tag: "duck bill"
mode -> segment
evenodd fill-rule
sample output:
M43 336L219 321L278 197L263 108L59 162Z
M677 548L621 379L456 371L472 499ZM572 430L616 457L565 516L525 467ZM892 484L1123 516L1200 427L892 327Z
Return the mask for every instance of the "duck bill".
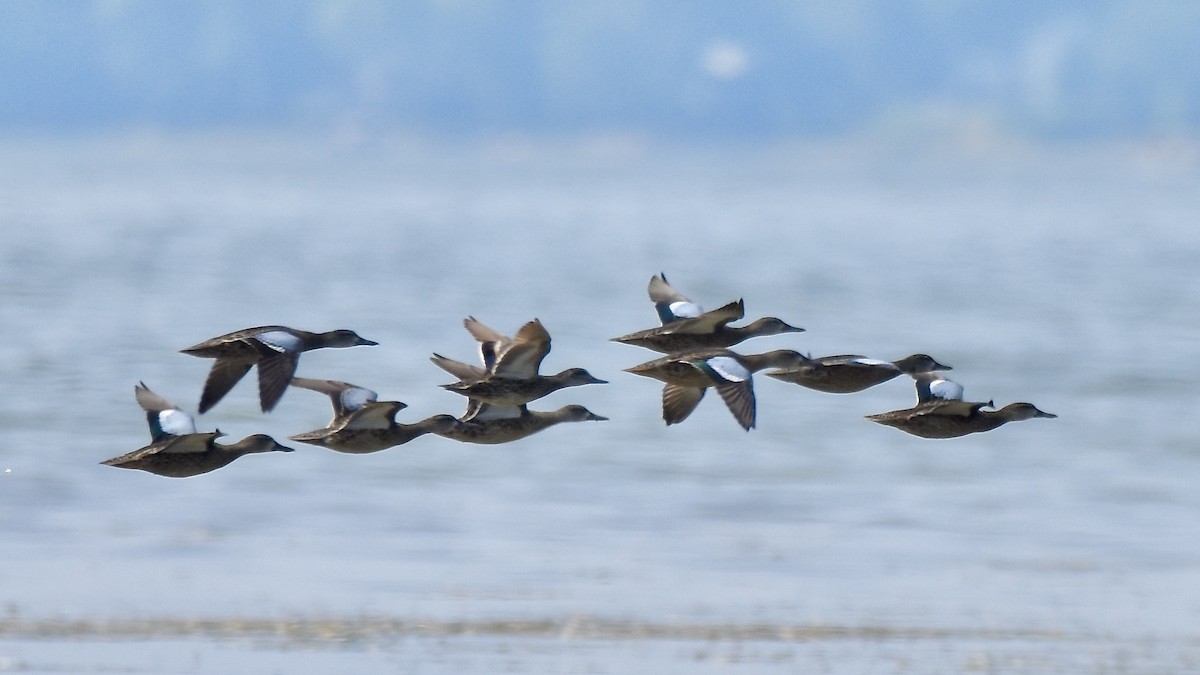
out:
M658 379L652 369L648 368L647 369L644 364L623 369L624 372L651 378Z

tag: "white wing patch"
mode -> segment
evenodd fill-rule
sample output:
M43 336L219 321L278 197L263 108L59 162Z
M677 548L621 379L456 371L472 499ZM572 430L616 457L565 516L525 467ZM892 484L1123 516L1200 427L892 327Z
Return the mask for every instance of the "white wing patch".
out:
M679 301L669 304L669 311L677 318L694 318L703 314L703 308L696 303L688 301Z
M301 343L300 338L285 331L267 331L253 337L255 339L272 349L280 352L295 353L300 351Z
M962 400L964 393L963 387L959 384L949 380L941 379L937 379L929 382L929 391L931 398L937 398L949 400Z
M193 418L187 413L181 410L174 409L160 411L158 414L158 421L161 428L164 433L177 436L196 433L196 428Z
M343 390L340 395L340 398L343 409L347 411L355 411L361 409L365 404L377 401L377 393L371 390L361 387L351 387Z
M893 370L899 370L893 363L877 359L862 357L852 359L852 363L871 366L879 366L886 367Z
M721 378L729 382L742 382L751 379L751 372L739 363L736 359L726 356L718 356L708 359L706 362Z

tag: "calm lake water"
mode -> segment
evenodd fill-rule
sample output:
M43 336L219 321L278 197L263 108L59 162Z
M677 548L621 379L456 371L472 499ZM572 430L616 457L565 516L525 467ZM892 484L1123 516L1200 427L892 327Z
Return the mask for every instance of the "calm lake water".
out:
M948 151L857 143L689 148L621 139L444 143L241 137L170 138L151 135L102 140L0 142L0 378L8 393L0 407L0 672L261 672L1180 672L1200 669L1200 419L1195 412L1200 342L1200 155L1190 146L972 148ZM295 444L296 453L247 457L215 473L179 480L98 465L147 442L146 422L131 393L138 380L192 411L211 362L176 351L232 329L278 323L315 331L350 327L381 346L307 353L298 374L352 381L409 404L400 422L464 408L428 355L473 360L475 345L460 323L468 314L508 333L537 316L555 338L544 370L581 366L612 383L559 391L533 407L580 403L611 421L560 426L511 445L470 446L431 436L366 457ZM655 354L607 340L656 323L644 286L658 272L708 308L744 297L748 318L774 314L808 331L742 343L743 353L788 346L815 355L858 353L888 360L923 351L950 365L971 399L1032 402L1056 415L954 440L924 440L863 420L862 415L910 406L912 382L901 378L853 396L828 395L758 376L758 429L745 434L712 393L683 425L662 425L658 384L620 371ZM262 431L280 440L328 421L327 398L293 389L270 416L258 412L253 374L197 423L239 437Z

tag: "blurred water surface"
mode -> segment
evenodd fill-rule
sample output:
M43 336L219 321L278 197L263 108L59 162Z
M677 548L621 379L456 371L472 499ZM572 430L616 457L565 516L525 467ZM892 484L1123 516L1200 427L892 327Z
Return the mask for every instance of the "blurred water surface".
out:
M1200 305L1200 167L1195 154L1164 146L1000 148L947 151L851 143L685 148L629 140L346 143L314 138L144 135L101 140L5 140L0 158L0 376L8 393L0 407L1 669L225 672L230 664L330 671L406 666L411 672L714 670L791 665L811 672L1021 669L1046 672L1177 670L1200 665L1199 422L1195 413ZM131 390L138 380L193 411L210 362L176 350L238 327L279 323L314 331L350 327L381 346L306 353L299 374L357 382L408 404L399 421L463 409L429 354L473 359L474 344L460 323L468 314L507 332L538 316L555 338L546 371L581 365L612 384L559 391L534 407L581 403L612 421L559 426L510 446L468 446L433 437L364 457L299 445L292 455L251 456L212 474L178 481L97 464L145 444L148 432ZM854 396L825 395L759 376L759 428L744 434L713 394L686 423L667 429L659 418L659 385L620 371L655 355L607 340L655 323L644 285L659 270L693 299L712 307L743 296L749 316L777 315L809 332L742 343L742 352L789 346L816 355L854 352L888 360L923 351L950 365L971 399L1028 400L1057 415L955 440L926 441L862 420L864 414L910 406L913 385L901 378ZM303 634L302 652L338 644L340 657L298 658L287 649L182 630L147 647L141 634L71 635L70 625L135 620L353 621L356 616L474 625L477 633L432 630L433 641L397 629L359 649L353 631ZM296 389L267 417L258 412L252 375L197 424L239 437L261 431L281 439L327 422L327 399ZM484 627L519 621L550 622L530 636ZM568 631L573 618L601 623L589 636ZM789 638L792 626L844 629ZM143 645L133 652L109 648L113 638ZM768 626L769 637L721 627Z

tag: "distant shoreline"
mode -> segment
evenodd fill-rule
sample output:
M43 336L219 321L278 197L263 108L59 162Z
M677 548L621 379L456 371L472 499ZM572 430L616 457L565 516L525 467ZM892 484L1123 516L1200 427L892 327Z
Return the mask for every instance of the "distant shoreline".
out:
M805 642L866 640L909 642L931 640L1088 642L1112 637L1054 630L966 627L905 627L874 625L661 622L640 620L622 620L580 616L554 619L509 618L456 620L365 616L284 618L242 617L204 618L165 617L120 619L0 619L0 638L152 640L201 637L211 639L278 638L290 642L317 643L329 641L382 640L416 637L516 637L593 640L748 641Z

